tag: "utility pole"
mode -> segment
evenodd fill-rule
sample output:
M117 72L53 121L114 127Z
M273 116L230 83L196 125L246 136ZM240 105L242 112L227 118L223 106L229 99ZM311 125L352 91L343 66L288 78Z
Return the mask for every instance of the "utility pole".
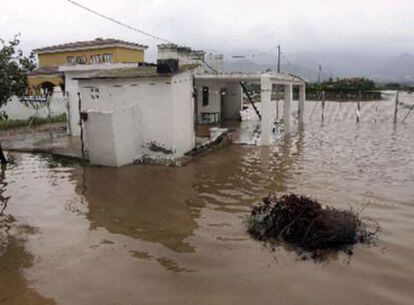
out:
M281 46L279 45L277 46L278 52L278 59L277 68L277 72L280 73L281 71Z
M321 77L322 67L323 66L319 65L318 76L318 84L321 84Z

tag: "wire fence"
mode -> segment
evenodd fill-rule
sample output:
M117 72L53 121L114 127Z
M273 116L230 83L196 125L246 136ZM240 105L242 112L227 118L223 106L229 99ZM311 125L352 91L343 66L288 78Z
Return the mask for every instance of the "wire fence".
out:
M357 123L368 122L372 122L376 123L386 121L393 120L395 124L407 122L414 112L414 94L410 94L405 92L397 92L391 93L385 93L385 98L381 100L367 101L356 100L354 101L328 101L322 96L320 100L312 101L307 101L307 105L310 110L307 119L310 121L321 121L325 123L353 121Z

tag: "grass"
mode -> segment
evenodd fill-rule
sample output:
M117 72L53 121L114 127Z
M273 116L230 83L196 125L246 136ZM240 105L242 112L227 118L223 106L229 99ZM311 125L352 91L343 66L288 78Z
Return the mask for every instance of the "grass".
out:
M30 122L30 120L0 120L0 130L7 130L21 128L28 127ZM32 127L46 124L51 123L66 122L67 120L66 114L62 114L60 115L51 117L50 122L48 118L34 118L34 119L31 125Z

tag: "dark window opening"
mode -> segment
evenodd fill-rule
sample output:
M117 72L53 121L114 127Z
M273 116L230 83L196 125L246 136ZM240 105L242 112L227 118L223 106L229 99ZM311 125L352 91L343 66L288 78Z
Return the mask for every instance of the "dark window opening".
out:
M106 54L103 54L103 62L109 63L112 62L112 54L108 53L104 53Z
M78 56L80 57L76 57L76 63L79 64L85 64L87 63L87 59L86 56Z
M203 106L208 106L209 104L209 87L203 87L203 89L202 94L203 94L202 98L202 102Z
M91 58L91 63L94 64L100 63L101 61L101 55L91 55L90 60Z
M76 58L73 56L68 56L67 59L68 64L76 64Z
M46 95L52 95L54 90L55 85L53 83L49 82L45 82L41 84L41 86Z

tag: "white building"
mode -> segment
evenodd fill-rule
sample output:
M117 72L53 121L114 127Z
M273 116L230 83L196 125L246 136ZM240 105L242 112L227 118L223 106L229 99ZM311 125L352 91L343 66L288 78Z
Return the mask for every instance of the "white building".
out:
M111 166L121 166L137 162L177 162L188 152L196 148L196 135L200 127L207 131L212 127L221 127L228 120L239 120L244 101L242 83L261 83L261 123L262 127L261 144L270 146L274 121L271 99L272 85L276 84L285 86L285 130L289 130L290 122L290 106L292 99L292 89L294 85L300 86L299 120L303 119L305 85L302 79L287 74L269 73L227 73L217 72L222 66L222 56L205 56L204 52L178 47L174 45L161 45L159 49L159 58L157 66L114 65L90 67L78 66L65 67L66 87L69 94L70 106L69 117L73 135L79 134L79 116L78 103L81 98L81 111L87 113L87 118L84 124L86 144L91 164ZM210 60L211 64L206 64L206 58ZM212 70L210 65L216 66Z
M293 97L293 86L299 86L299 105L298 118L299 124L303 123L304 106L305 98L305 81L298 77L289 74L269 72L264 73L224 73L210 74L206 73L196 75L195 80L196 87L198 90L196 107L198 124L221 124L227 120L238 120L240 111L243 107L244 93L242 88L242 84L254 83L260 84L261 92L260 98L261 102L261 145L270 145L272 142L272 134L275 120L272 99L272 92L274 85L284 86L284 102L283 115L285 132L289 132L290 128L291 114L291 105Z
M154 66L101 71L91 75L77 77L82 103L82 110L88 112L88 118L85 125L87 144L91 163L112 166L120 166L142 161L155 160L165 160L173 162L180 158L195 147L194 121L193 82L192 70L181 69L175 73L158 74Z

